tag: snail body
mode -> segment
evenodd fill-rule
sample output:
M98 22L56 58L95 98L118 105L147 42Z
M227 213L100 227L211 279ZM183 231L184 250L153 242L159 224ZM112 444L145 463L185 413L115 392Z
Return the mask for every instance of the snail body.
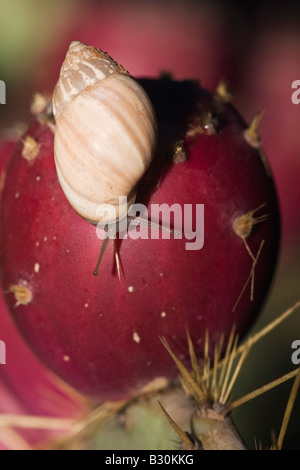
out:
M54 147L55 163L60 184L71 205L80 216L93 223L110 223L127 215L128 209L135 201L137 184L146 171L154 155L157 138L157 127L155 113L147 94L122 66L101 50L86 45L74 40L70 46L60 72L60 76L53 93L53 111L56 123Z

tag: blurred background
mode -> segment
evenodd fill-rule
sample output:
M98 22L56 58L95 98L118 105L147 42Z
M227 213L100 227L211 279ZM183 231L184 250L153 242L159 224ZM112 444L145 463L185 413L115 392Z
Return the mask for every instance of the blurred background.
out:
M84 0L0 0L0 79L6 83L6 104L0 106L0 140L11 134L11 130L26 125L30 117L30 104L35 91L51 95L59 74L59 70L70 42L75 39L105 50L135 77L156 77L163 72L171 72L175 79L196 78L207 89L214 90L220 79L224 79L234 93L233 103L248 123L259 110L265 110L260 127L263 147L271 166L277 187L282 217L282 246L274 282L266 303L252 332L256 331L300 299L300 208L300 106L292 103L292 82L300 79L300 3L296 1L258 1L254 2L189 0L108 1ZM291 361L291 343L300 337L300 310L256 346L246 362L235 389L236 398L296 368ZM278 434L292 382L288 382L236 410L233 415L239 429L250 448L254 448L256 439L265 448L271 444L271 432ZM12 360L4 367L0 367L0 411L11 411L20 398L22 405L19 410L35 412L29 396L34 386L34 358L26 351L24 357L31 372L26 374L23 365L22 380L14 377L18 372L18 359ZM296 402L284 444L285 449L299 449L300 396ZM2 304L3 313L0 320L0 337L12 349L25 348L19 339L14 339L14 329Z

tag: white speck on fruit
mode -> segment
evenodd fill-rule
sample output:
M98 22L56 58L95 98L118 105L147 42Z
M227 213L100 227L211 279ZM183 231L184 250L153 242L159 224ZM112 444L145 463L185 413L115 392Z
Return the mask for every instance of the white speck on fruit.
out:
M38 247L39 245L39 240L38 242L37 240L35 245Z
M53 236L53 240L56 240L58 238L55 236Z
M162 273L160 273L160 276L163 277L165 275Z
M37 176L36 179L36 181L40 181L41 177L40 179L40 176Z
M84 305L85 308L88 308L89 306L90 305L86 302Z
M166 317L166 312L164 311L162 312L161 313L161 317Z
M140 337L137 332L134 332L133 335L133 341L136 341L134 342L139 343L141 339L140 338Z
M65 356L64 354L63 359L65 362L69 362L70 360L70 356L66 355Z
M131 294L134 290L134 287L133 286L129 286L128 289L128 290Z
M40 268L40 267L39 263L35 263L34 268L35 273L38 273Z
M21 193L17 192L16 191L15 196L16 199L19 198L20 194Z
M47 236L44 236L44 239L43 239L45 243L48 239Z

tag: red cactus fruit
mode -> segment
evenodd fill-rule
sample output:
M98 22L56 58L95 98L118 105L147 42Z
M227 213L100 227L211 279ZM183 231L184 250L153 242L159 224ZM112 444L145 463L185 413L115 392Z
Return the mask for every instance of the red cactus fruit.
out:
M141 80L155 107L159 126L159 144L154 160L139 185L137 201L147 206L149 219L155 208L154 204L180 205L184 214L184 205L191 205L195 239L189 240L157 230L155 238L143 237L151 232L147 227L135 232L136 236L109 242L97 276L93 273L102 242L97 235L96 227L79 216L69 204L58 182L53 155L53 131L46 120L34 120L17 148L7 170L1 217L2 282L8 306L20 330L38 356L56 373L79 390L99 400L114 400L127 398L158 377L171 381L177 377L177 368L159 339L163 336L181 360L189 364L186 336L188 330L200 358L203 351L205 334L209 332L211 349L223 333L227 338L235 324L238 333L244 333L259 310L268 290L273 273L278 249L279 229L277 202L271 176L261 151L256 131L256 119L248 129L236 111L228 102L228 91L221 85L214 94L202 90L196 82L175 82L166 78L159 80ZM197 217L196 204L204 204L204 218ZM191 249L187 249L186 243L196 242L200 242ZM204 228L204 246L200 243Z

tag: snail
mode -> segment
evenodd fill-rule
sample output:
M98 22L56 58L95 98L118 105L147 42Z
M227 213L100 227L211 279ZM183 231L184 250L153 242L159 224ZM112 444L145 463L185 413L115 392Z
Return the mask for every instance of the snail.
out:
M72 41L61 68L60 75L53 94L53 111L55 122L54 154L58 179L68 201L78 214L91 223L109 224L126 216L130 207L135 201L138 183L147 170L155 152L157 140L157 123L154 109L145 91L129 73L106 53L101 50L77 41Z

